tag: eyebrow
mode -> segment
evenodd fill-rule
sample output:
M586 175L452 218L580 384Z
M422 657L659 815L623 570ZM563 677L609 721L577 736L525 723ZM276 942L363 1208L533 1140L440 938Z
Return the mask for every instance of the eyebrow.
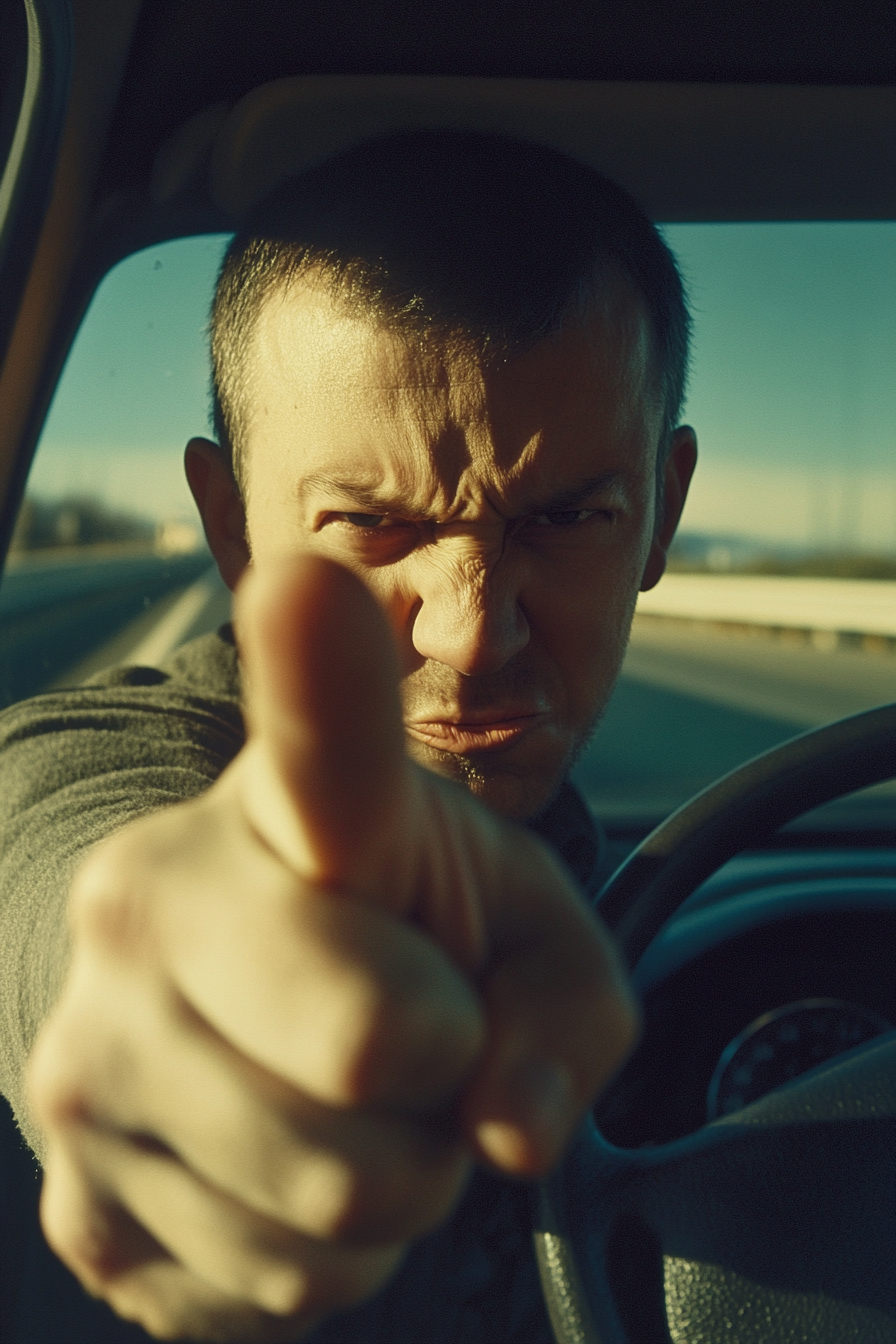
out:
M409 513L408 502L352 480L325 473L312 473L299 483L296 493L300 503L316 492L332 493L359 506L359 509L377 515ZM611 469L543 499L530 503L528 511L535 509L561 511L578 507L595 494L602 494L618 485L625 475L621 469Z
M553 510L562 511L580 506L593 495L604 493L616 486L623 480L624 473L620 470L613 469L586 480L573 487L559 492L534 506L542 510Z
M385 514L407 508L407 502L385 494L348 478L343 478L325 473L314 473L302 479L297 488L296 493L298 501L304 503L313 493L322 492L338 495L376 514Z

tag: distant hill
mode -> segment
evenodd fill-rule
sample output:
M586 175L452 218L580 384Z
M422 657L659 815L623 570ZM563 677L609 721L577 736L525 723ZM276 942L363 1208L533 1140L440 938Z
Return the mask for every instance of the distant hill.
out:
M737 535L683 532L677 536L670 551L668 568L672 572L692 573L711 572L875 580L896 580L896 553L872 553L841 550L823 550L788 546L776 547Z

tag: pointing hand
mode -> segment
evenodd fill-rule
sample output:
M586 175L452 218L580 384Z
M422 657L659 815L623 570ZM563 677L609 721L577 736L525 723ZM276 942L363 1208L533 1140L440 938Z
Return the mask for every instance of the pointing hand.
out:
M375 1292L394 1271L410 1243L449 1215L476 1160L518 1177L542 1174L556 1161L583 1112L633 1042L636 1017L607 940L560 866L537 840L488 813L461 789L413 766L404 755L396 659L386 621L365 588L344 569L303 557L250 573L237 598L237 628L246 685L247 745L207 794L133 823L96 848L81 868L71 894L72 961L66 985L35 1047L30 1070L31 1102L48 1141L42 1217L48 1241L91 1291L159 1336L238 1340L299 1339L316 1321Z

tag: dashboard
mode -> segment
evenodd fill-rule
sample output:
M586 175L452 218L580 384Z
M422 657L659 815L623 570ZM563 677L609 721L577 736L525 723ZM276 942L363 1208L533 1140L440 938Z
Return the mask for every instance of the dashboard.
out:
M640 1148L665 1143L693 1132L710 1120L733 1112L825 1060L896 1026L896 850L882 847L838 849L818 848L743 853L726 864L688 898L646 951L633 975L643 1005L643 1033L638 1047L596 1107L595 1118L604 1138L622 1148Z

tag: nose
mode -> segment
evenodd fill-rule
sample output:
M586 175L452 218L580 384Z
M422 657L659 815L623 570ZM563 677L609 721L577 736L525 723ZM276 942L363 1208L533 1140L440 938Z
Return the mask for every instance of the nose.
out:
M491 563L483 554L468 553L433 558L424 579L417 587L420 600L413 622L413 644L420 656L444 664L467 677L497 672L528 644L531 632L512 575L500 559Z

